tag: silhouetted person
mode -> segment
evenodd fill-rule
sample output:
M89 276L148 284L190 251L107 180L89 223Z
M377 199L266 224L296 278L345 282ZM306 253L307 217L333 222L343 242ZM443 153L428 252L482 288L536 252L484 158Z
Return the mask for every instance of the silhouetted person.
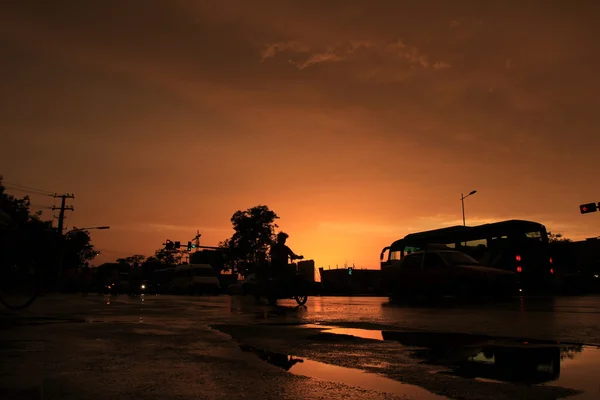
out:
M273 275L278 276L286 276L288 267L288 258L292 260L299 259L303 259L303 255L296 255L285 243L289 236L283 232L277 234L277 241L271 245L270 251L271 261L271 270Z

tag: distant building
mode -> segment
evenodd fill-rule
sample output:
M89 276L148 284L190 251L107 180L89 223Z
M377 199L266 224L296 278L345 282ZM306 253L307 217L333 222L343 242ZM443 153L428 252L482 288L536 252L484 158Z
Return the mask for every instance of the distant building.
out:
M378 294L380 283L381 270L377 269L357 269L353 267L351 271L347 268L326 269L319 268L321 278L321 282L324 288L324 294L340 295Z
M557 268L557 272L564 274L575 274L600 263L600 238L590 238L585 240L569 242L557 242L551 244L551 250L552 264Z

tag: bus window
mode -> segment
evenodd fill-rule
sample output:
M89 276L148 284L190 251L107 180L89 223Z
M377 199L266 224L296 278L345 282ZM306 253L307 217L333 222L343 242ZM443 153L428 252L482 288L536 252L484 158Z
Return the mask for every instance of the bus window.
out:
M484 257L487 250L487 239L477 239L462 243L460 250L461 251L469 255L477 260L482 260Z
M455 249L456 248L456 244L454 243L446 243L448 244L444 244L449 248Z
M542 238L542 233L539 231L535 231L537 232L529 232L525 233L525 236L530 239L537 239L541 240Z
M485 239L476 239L478 240L473 240L465 242L463 244L464 247L468 247L477 248L477 247L482 245L485 247L487 247L487 240Z
M390 260L391 255L389 250L391 249L388 247L387 247L383 249L380 255L380 261L382 262L388 260ZM387 252L387 256L386 258L386 254Z
M505 246L508 240L508 237L506 236L501 236L499 237L493 237L488 243L489 247L498 248Z
M398 251L392 251L391 250L389 259L392 260L397 261L395 260L400 260L401 256L401 251L397 250Z

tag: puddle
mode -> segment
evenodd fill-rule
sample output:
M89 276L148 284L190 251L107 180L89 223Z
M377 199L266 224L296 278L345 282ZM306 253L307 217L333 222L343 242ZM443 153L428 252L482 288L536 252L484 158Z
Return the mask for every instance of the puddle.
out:
M240 345L240 348L244 351L253 353L263 360L287 371L293 374L331 382L341 383L353 387L357 387L362 389L388 393L400 396L407 396L411 398L416 398L424 400L441 399L447 400L446 397L437 395L417 386L402 383L385 377L355 369L347 368L300 358L288 355L270 352L258 349L251 346Z
M366 339L393 341L405 346L410 355L422 363L443 368L435 368L430 372L491 383L507 383L557 387L584 392L568 398L574 400L600 399L600 347L577 344L536 340L453 333L433 332L404 332L346 328L314 324L303 327L322 329L322 333L345 336L350 335Z
M598 377L600 376L600 349L597 347L584 346L578 354L572 358L568 357L562 358L560 375L556 381L551 383L551 385L574 388L584 391L583 394L571 397L570 400L577 400L600 399L600 385ZM561 356L566 354L562 352Z
M382 331L374 330L363 329L353 328L346 328L331 326L315 324L303 324L302 327L305 328L312 328L321 329L322 333L326 333L335 335L339 335L352 336L365 339L377 340L382 341L384 340L383 336Z

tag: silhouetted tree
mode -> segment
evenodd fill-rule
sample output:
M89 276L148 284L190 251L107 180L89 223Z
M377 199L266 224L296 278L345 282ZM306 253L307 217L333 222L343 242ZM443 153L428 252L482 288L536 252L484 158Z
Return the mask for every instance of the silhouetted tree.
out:
M548 232L548 238L550 243L569 242L573 241L572 240L567 238L564 238L562 234L560 233L555 234L551 232Z
M91 243L91 238L89 232L84 230L80 231L73 231L65 237L64 248L63 268L68 269L82 266L95 258L97 253Z
M182 253L177 250L169 250L162 248L155 251L154 258L158 260L164 264L171 265L180 264L183 257Z
M149 256L151 257L147 257L143 263L144 264L161 264L160 260L158 259L154 256Z
M120 258L116 260L118 263L130 266L130 267L141 266L141 264L145 262L146 258L144 255L141 255L137 254L139 255L134 255L123 258Z
M245 264L256 264L258 261L267 257L268 248L274 240L274 232L277 226L274 221L280 217L265 205L259 205L243 211L239 210L235 212L231 218L234 231L232 237L220 243L219 246L225 250L227 255L227 261L236 272L242 272L240 267Z
M11 217L16 226L14 230L2 232L2 243L9 244L1 249L2 257L5 262L30 262L45 270L46 276L44 282L53 281L58 265L58 256L60 249L59 235L56 229L52 227L52 220L41 220L41 211L32 212L29 196L18 198L7 193L0 175L0 209ZM63 264L65 268L80 266L94 258L97 254L90 242L89 233L84 231L75 231L65 237L63 260Z
M21 198L17 198L7 193L2 181L4 179L0 175L0 209L11 217L18 227L22 227L32 221L40 221L41 210L35 213L31 213L30 207L31 205L29 196L25 196Z

